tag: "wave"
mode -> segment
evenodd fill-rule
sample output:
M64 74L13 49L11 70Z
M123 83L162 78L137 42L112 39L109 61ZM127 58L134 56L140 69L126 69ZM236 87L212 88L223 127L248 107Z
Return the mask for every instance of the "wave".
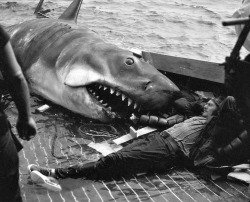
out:
M187 55L191 58L205 59L210 58L219 58L209 54L219 55L223 58L225 53L230 51L230 47L233 47L236 37L233 27L222 27L221 23L222 19L230 18L234 11L240 3L238 0L223 0L219 1L215 0L154 0L146 0L142 1L136 0L122 0L118 1L112 0L89 0L83 2L81 10L79 14L78 23L79 26L86 26L86 25L112 43L118 44L118 46L139 48L150 51L161 52L168 54L172 51L174 54L178 53ZM0 23L7 26L34 18L33 12L39 0L32 1L28 0L15 0L15 2L1 0L0 5ZM70 0L44 0L44 9L51 9L49 16L53 18L58 18L61 14L72 1ZM214 51L206 51L212 48ZM205 44L200 44L200 41Z

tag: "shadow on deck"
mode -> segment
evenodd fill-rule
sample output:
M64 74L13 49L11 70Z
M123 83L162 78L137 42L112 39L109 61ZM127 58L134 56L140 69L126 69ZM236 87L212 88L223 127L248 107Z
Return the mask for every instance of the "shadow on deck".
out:
M79 128L82 124L91 122L62 109L57 106L53 106L47 111L43 113L38 113L34 110L45 103L33 96L32 103L33 116L36 120L38 129L38 134L35 138L28 142L22 141L24 148L19 154L20 158L20 185L24 202L48 202L46 201L55 202L61 201L72 202L77 202L91 201L95 202L102 201L153 201L157 202L166 201L170 202L181 201L196 201L200 202L205 201L250 201L250 193L247 185L240 182L225 181L215 182L209 180L205 180L193 172L187 169L177 169L169 171L164 174L156 174L144 176L138 176L131 179L124 179L117 181L114 180L107 182L102 181L98 182L80 179L68 179L59 181L62 187L62 192L54 192L33 184L30 179L27 169L27 164L36 164L49 167L71 165L76 163L95 160L100 157L98 153L86 145L92 141L98 142L107 141L111 137L100 136L95 138L82 134ZM11 101L6 108L6 112L13 127L14 132L16 120L16 109ZM127 126L116 123L112 125L120 135L126 134Z

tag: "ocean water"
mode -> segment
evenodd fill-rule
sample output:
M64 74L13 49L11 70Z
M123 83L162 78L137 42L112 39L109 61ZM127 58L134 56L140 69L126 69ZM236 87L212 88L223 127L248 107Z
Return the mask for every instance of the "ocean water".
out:
M201 0L145 0L141 1L137 0L84 0L79 14L78 25L82 26L86 26L98 33L102 38L123 48L133 48L176 56L221 63L224 62L225 57L229 55L237 38L234 27L222 27L222 20L230 20L233 13L241 4L241 0ZM21 0L9 1L1 0L0 5L0 23L7 26L35 18L33 14L35 8L39 0ZM48 15L53 18L58 18L65 9L72 1L70 0L45 0L43 8L52 10ZM247 53L243 48L242 54L243 56Z

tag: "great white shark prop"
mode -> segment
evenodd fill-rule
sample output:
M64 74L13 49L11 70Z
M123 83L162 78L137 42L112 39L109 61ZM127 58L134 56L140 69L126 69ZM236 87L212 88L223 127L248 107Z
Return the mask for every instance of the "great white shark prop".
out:
M8 29L14 51L28 81L31 91L40 96L84 116L104 122L110 121L115 117L127 116L127 115L140 110L153 111L162 110L169 106L175 96L175 92L179 92L179 88L170 80L159 72L155 68L145 61L128 50L122 49L112 44L103 41L96 33L85 27L80 27L76 25L77 17L83 0L75 0L71 4L58 19L50 19L46 18L27 21L13 26ZM40 0L39 7L44 1Z

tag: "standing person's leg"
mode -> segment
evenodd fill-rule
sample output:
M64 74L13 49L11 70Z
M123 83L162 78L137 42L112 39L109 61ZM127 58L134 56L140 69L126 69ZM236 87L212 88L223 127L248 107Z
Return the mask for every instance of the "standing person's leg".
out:
M22 200L20 192L19 183L19 161L18 154L16 148L16 147L11 136L11 132L8 126L9 125L6 125L7 131L0 131L0 163L1 161L0 168L0 201L3 202L21 202ZM3 125L7 124L7 120L6 122L0 121L1 127L3 129Z

